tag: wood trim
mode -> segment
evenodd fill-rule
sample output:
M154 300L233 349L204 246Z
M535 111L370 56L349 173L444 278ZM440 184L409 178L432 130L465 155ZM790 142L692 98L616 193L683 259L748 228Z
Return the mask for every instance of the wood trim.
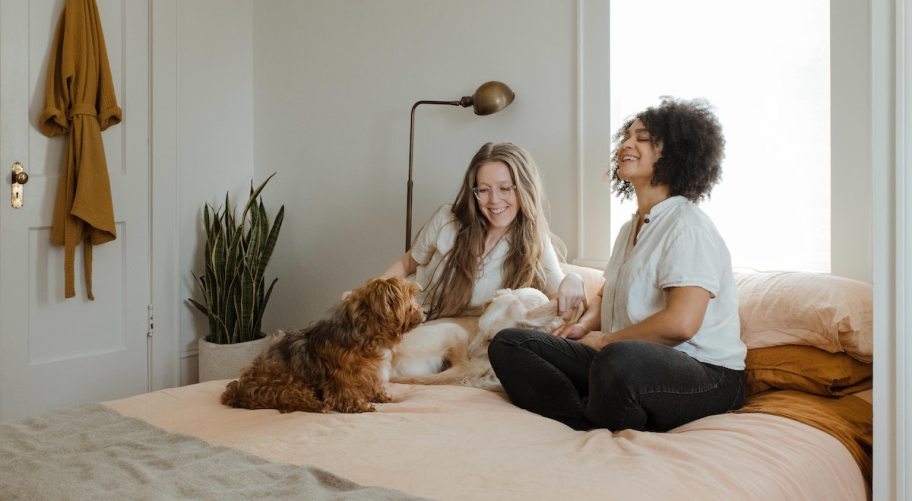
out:
M611 231L610 222L612 193L605 173L609 165L611 128L610 119L610 18L610 0L579 0L577 4L577 73L578 84L577 89L577 159L578 198L577 215L577 255L573 263L605 264L610 256Z
M178 165L177 158L179 130L177 116L178 48L178 12L176 0L150 0L151 70L152 164L152 297L154 308L154 334L150 339L151 373L149 390L178 386L180 379L180 364L179 351L180 333L178 309L181 305L179 290L179 245L180 239L178 219Z
M905 35L909 22L904 0L871 0L871 38L872 126L869 133L872 146L873 191L874 275L874 391L873 500L910 499L909 458L912 451L909 436L908 392L910 388L909 349L909 317L903 305L908 299L912 282L909 278L908 231L910 196L909 178L904 172L912 144L908 138L910 113L907 91L909 85L907 41Z
M895 213L895 274L896 280L894 309L895 319L895 343L896 390L893 395L895 399L896 439L897 448L894 467L896 474L896 499L912 499L912 365L912 307L912 215L912 114L912 37L908 34L912 26L912 10L906 0L896 0L895 5L895 49L896 123L895 127L896 159L894 166L896 198Z

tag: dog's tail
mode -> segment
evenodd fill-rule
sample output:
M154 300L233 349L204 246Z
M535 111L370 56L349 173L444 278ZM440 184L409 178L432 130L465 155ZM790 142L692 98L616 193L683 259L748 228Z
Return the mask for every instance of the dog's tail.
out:
M492 391L504 391L496 375L485 357L484 362L476 360L451 367L441 372L435 374L418 376L403 376L391 378L390 382L408 384L439 385L452 385L469 386Z
M467 368L467 363L463 363L458 365L452 366L440 372L428 375L406 376L394 376L390 378L390 382L396 383L409 384L441 385L457 385L462 384L463 380L468 376L470 371Z

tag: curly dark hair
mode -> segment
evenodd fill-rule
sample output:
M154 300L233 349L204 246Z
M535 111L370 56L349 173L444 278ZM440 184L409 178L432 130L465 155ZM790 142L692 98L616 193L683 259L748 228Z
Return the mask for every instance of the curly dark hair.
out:
M670 97L663 97L659 106L651 107L627 120L621 128L614 134L611 167L612 190L624 199L631 199L635 192L632 184L619 178L617 172L618 167L617 156L626 132L638 118L650 134L653 146L662 146L661 155L654 165L652 186L663 185L669 186L671 196L681 195L696 203L708 197L714 185L720 181L725 142L718 119L713 112L710 104L703 99L683 100Z

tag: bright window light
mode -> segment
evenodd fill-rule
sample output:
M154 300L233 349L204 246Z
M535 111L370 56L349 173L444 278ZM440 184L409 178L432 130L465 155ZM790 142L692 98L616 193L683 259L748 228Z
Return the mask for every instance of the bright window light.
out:
M722 0L612 0L610 13L611 129L619 128L627 117L660 102L660 97L705 98L714 106L727 141L722 180L701 207L712 218L732 253L733 266L767 270L830 271L830 113L829 0L773 0L747 3ZM614 197L611 210L612 244L619 228L636 209L634 201L621 202Z

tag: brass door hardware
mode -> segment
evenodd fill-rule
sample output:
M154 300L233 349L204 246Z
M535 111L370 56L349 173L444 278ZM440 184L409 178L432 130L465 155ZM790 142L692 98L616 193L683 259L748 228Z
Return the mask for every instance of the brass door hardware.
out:
M11 204L13 208L21 208L23 205L23 200L24 184L28 182L29 177L19 162L15 162L12 167L12 172L11 179L12 183Z

